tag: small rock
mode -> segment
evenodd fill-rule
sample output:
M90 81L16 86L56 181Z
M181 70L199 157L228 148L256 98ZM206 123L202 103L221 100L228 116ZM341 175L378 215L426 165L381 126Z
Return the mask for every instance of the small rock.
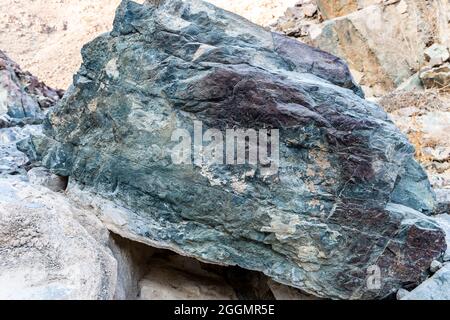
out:
M0 64L3 66L0 69L0 116L8 115L13 120L30 124L40 123L44 118L44 110L53 105L61 98L63 92L51 88L42 83L35 77L24 71L2 51L0 49Z
M442 263L436 260L435 260L433 261L432 262L430 267L430 271L433 273L435 273L443 267Z
M397 91L414 91L423 90L423 86L419 76L419 72L418 72L412 76L402 83L397 89Z
M67 178L56 175L51 173L48 169L41 167L36 167L38 168L33 168L27 173L30 183L36 185L41 185L55 192L64 191L67 186Z
M450 212L450 189L437 189L435 190L437 202L437 207L436 214L441 214L441 216L449 216ZM450 225L450 221L449 219L449 223Z
M398 290L396 296L397 300L400 300L406 296L410 293L408 290L402 288Z
M304 16L310 17L314 16L314 15L317 11L317 5L313 3L309 3L307 4L302 6L303 12L306 15Z
M426 49L424 53L426 58L429 63L430 66L433 67L441 65L445 62L450 58L450 54L447 47L443 45L437 44L433 44L433 45Z

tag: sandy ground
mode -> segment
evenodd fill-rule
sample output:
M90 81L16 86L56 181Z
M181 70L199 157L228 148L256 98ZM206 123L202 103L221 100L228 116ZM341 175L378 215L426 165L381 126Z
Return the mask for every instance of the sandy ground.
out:
M114 16L115 10L121 0L0 0L0 49L4 51L25 70L29 71L51 86L66 89L72 81L72 77L79 67L81 60L80 50L83 45L100 34L110 30ZM294 4L298 0L210 0L214 4L244 16L256 23L263 25L269 25L285 12L286 8ZM144 2L144 0L139 0L135 2Z
M277 21L278 18L284 14L287 8L295 5L300 0L208 0L208 2L212 3L219 7L243 16L255 23L263 26L267 26Z

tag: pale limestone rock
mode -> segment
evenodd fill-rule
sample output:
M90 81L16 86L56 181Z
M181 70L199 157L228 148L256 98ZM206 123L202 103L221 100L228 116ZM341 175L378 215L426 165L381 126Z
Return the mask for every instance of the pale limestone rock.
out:
M74 217L84 214L62 195L31 185L16 178L9 177L0 179L0 299L86 299L93 300L112 299L116 284L116 261L107 249L90 235Z
M19 174L25 174L26 172L24 168L28 161L28 157L16 148L16 143L32 134L37 135L41 134L41 126L37 125L27 125L23 127L12 127L0 128L0 176L4 175Z
M436 220L439 224L446 234L447 249L444 255L443 260L446 261L450 261L450 215L448 214L442 214L435 217Z
M439 66L445 62L450 58L450 54L447 47L443 45L439 44L433 44L432 46L426 49L424 53L426 59L431 67Z
M408 290L402 288L398 290L396 296L397 300L401 300L403 298L410 293L409 292Z
M438 195L450 188L450 110L449 97L436 90L418 91L402 91L398 90L384 97L381 102L386 111L390 113L391 117L396 124L404 133L408 135L411 142L415 145L416 151L416 156L426 169L430 180ZM435 213L442 213L448 211L447 206L444 202L438 200L439 206Z
M397 7L397 11L399 14L403 14L407 13L408 9L408 5L406 1L405 0L401 0L398 4Z
M423 85L419 76L419 72L416 73L406 80L395 90L399 91L419 91L423 90Z
M268 283L269 287L271 290L276 300L322 300L312 295L308 295L295 288L281 284L270 279L269 278Z
M439 161L446 160L450 160L450 118L450 112L446 111L434 111L426 113L420 117L418 123L423 133L423 143L427 145L439 145L446 148L449 153L447 154L446 158L438 158Z
M112 252L117 262L117 284L114 296L114 300L134 300L138 298L140 293L139 282L146 274L148 269L148 262L157 250L157 249L150 247L138 242L134 242L111 233L109 237L109 241L108 245Z

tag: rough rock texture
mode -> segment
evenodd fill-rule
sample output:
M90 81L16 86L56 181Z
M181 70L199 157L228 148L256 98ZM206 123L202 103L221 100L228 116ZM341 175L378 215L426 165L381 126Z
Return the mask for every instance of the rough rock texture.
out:
M35 124L41 122L44 117L44 109L53 105L59 100L63 93L62 91L58 91L48 87L29 73L22 71L18 65L10 59L0 50L0 128L12 126L20 124Z
M418 287L412 291L401 298L401 300L450 300L450 263L447 263L444 267L424 282Z
M346 59L357 82L361 84L367 96L372 99L377 96L382 96L380 103L391 116L395 123L408 137L416 149L416 157L425 168L436 191L440 193L450 192L450 117L450 107L449 82L448 61L450 2L437 0L425 1L408 0L378 1L343 0L329 1L316 0L319 6L318 16L328 20L324 22L319 19L308 19L291 13L297 8L290 8L275 26L275 30L285 33L307 43L311 43L334 53ZM446 203L439 203L436 213L448 211Z
M450 192L450 96L443 95L437 91L429 90L424 92L415 92L397 91L383 97L380 103L390 114L393 120L396 124L409 138L416 148L416 157L425 167L432 183L432 186L441 193ZM445 201L438 201L443 204Z
M112 252L117 262L117 284L114 295L114 300L134 300L138 299L140 292L139 283L148 272L148 266L151 260L151 258L157 250L156 249L137 242L130 241L112 233L110 233L108 245Z
M0 178L0 299L51 299L111 299L115 289L116 275L116 263L112 255L87 232L77 221L74 217L84 214L62 195L49 190L30 185L17 178Z
M404 297L409 294L409 291L405 289L402 288L397 291L396 298L397 300L401 300Z
M420 78L425 88L430 89L435 88L450 92L450 63L447 63L440 66L431 68L425 68L421 70L420 74Z
M272 280L268 280L268 284L276 300L320 300L320 299L314 296L308 295L295 288L283 285Z
M296 2L296 5L287 9L283 16L279 17L276 23L272 24L271 27L274 31L282 33L295 38L308 40L311 33L314 33L313 27L323 21L319 10L317 10L317 6L314 0L305 0ZM313 10L311 8L315 9L314 13L310 14ZM321 32L319 28L317 32Z
M393 89L398 86L420 69L424 62L423 53L426 47L431 43L441 41L437 23L441 19L440 14L447 13L437 9L441 0L432 1L426 4L421 0L398 1L390 5L384 4L369 6L361 10L341 18L327 21L322 25L322 32L311 41L317 47L346 59L351 69L362 75L360 80L361 84L374 94L381 94ZM401 13L402 4L407 3L406 12Z
M357 80L362 86L368 96L380 96L391 91L420 70L425 63L424 50L435 43L440 44L444 47L449 46L450 3L445 0L432 0L428 1L418 0L317 0L320 14L327 21L289 18L291 23L287 22L285 17L280 18L280 22L274 29L297 37L310 44L345 59ZM307 31L307 34L291 34L296 25Z
M244 17L256 24L263 26L268 26L275 22L279 17L283 15L286 9L294 5L299 0L254 0L250 1L232 0L210 0L208 1L216 6L232 12Z
M118 9L113 31L94 40L83 48L84 62L65 98L49 116L46 126L47 137L33 137L19 145L35 161L40 162L57 174L70 176L80 189L116 203L102 211L102 218L109 228L122 236L214 263L261 271L274 279L318 296L347 299L384 297L396 292L404 283L417 284L424 278L432 260L440 256L446 247L443 231L419 211L432 212L434 205L433 195L424 171L413 159L414 149L378 106L362 99L360 88L354 84L346 66L340 59L290 39L269 32L237 16L200 1L167 0L157 7L124 1ZM178 165L171 163L170 150L179 143L171 141L172 130L183 128L192 131L194 120L201 120L204 128L280 128L280 169L272 176L262 175L262 168L249 165ZM370 291L366 285L368 268L379 266L383 280L379 289Z

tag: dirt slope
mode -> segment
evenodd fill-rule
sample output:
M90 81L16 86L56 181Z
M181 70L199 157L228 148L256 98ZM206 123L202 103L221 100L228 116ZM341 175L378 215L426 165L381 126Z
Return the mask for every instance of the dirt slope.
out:
M24 69L29 71L51 86L65 89L72 81L72 75L78 68L81 61L80 50L85 43L111 28L115 10L121 0L0 0L0 49L4 51ZM254 22L264 25L274 22L277 18L283 14L286 8L293 5L297 0L254 0L250 1L234 0L212 0L211 2L226 9L245 16ZM145 0L134 0L141 3Z

